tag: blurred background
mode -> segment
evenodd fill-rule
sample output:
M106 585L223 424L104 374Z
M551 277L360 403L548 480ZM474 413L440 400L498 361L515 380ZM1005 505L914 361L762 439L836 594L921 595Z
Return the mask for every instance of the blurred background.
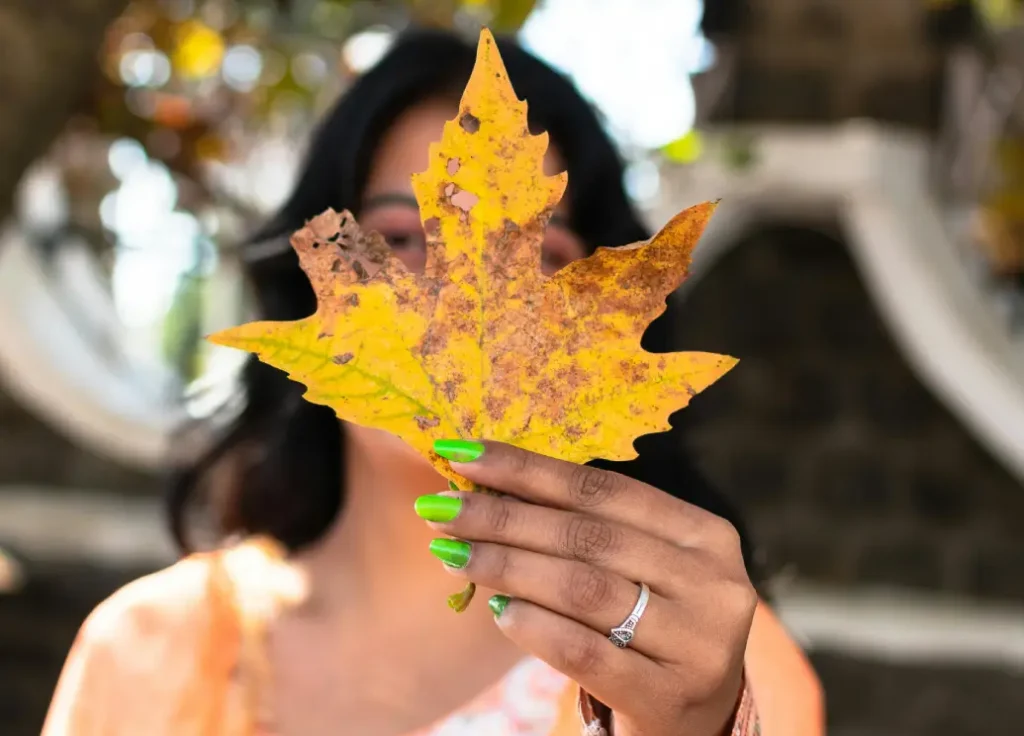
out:
M235 246L286 196L310 126L355 76L373 64L408 23L518 32L526 45L577 80L630 160L626 184L654 226L697 200L725 198L674 307L682 310L681 345L740 356L741 366L684 412L692 448L705 471L746 511L766 576L765 589L814 659L827 690L830 733L845 736L1021 734L1024 711L1024 1L1010 0L46 0L5 0L0 15L0 398L0 735L37 735L63 659L84 614L119 585L174 559L159 507L161 474L176 458L208 440L236 405L239 354L205 345L201 336L251 314ZM198 429L183 440L174 433L185 420Z

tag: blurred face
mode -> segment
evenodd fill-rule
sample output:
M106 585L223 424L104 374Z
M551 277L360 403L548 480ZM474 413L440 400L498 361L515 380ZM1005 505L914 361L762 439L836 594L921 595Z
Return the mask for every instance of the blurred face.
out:
M428 101L407 110L384 136L372 161L361 210L357 214L361 228L382 233L396 254L410 270L422 272L425 265L426 241L411 183L411 176L428 168L428 145L440 139L444 123L457 115L457 106L441 101ZM403 457L403 467L426 469L430 467L422 457L398 438L383 431L350 425L346 434L354 449L371 462L387 463L393 471L398 457ZM548 226L542 248L542 269L550 275L572 261L586 255L583 243L568 227L567 203L564 198L556 208ZM545 173L554 174L564 170L560 155L550 146L544 164Z
M408 109L384 136L372 162L361 211L357 215L361 228L378 231L385 237L395 253L411 270L422 271L425 265L426 241L411 184L411 176L426 169L428 165L428 145L440 139L444 123L457 116L457 106L441 101L429 101ZM564 197L555 210L547 229L542 251L542 268L549 275L586 254L581 240L568 229L568 211ZM565 169L560 157L551 145L545 159L545 172L552 175Z

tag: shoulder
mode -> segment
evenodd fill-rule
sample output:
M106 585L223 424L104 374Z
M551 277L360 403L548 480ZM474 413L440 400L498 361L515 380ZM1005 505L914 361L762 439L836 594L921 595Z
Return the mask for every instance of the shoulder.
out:
M300 573L286 561L284 548L268 539L254 538L211 552L194 554L165 569L133 581L116 592L94 610L83 626L80 638L93 643L109 642L136 652L152 640L180 641L174 634L199 636L199 632L212 626L223 634L231 619L268 616L302 599L305 593L305 582Z
M149 716L169 717L171 704L159 695L170 693L183 686L193 668L191 662L200 644L211 607L203 604L208 594L211 565L208 557L194 556L126 585L94 609L82 625L67 657L51 702L43 732L44 736L109 736L123 732L118 724L146 723ZM125 691L136 694L129 701L124 698Z
M89 649L126 649L137 652L139 646L145 646L154 640L163 639L171 632L193 630L205 616L204 606L200 605L208 596L212 564L209 556L195 555L184 559L164 569L138 579L124 586L96 607L82 625L76 645Z

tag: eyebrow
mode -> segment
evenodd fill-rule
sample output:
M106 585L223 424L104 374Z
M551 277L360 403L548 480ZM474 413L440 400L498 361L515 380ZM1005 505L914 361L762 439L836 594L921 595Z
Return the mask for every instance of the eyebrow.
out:
M371 196L363 203L361 215L374 209L386 206L397 205L418 209L419 205L415 197L404 193L392 192ZM571 229L567 218L558 213L553 213L549 220L549 225L566 229Z
M392 205L400 205L413 208L417 210L419 206L415 197L409 194L395 192L391 193L384 193L370 197L364 202L361 209L363 214L376 208Z

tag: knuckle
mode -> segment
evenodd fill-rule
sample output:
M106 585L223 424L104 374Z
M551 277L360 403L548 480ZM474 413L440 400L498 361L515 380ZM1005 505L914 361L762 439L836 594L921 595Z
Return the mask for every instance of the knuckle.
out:
M610 601L612 590L612 586L609 576L599 569L583 564L574 564L566 576L565 588L565 598L572 610L585 614L594 613L606 607Z
M565 526L559 545L559 551L562 556L584 562L598 562L613 553L617 544L616 533L612 525L603 520L582 515L574 515Z
M499 535L503 534L509 527L512 521L513 515L513 509L512 504L507 501L494 498L490 498L485 513L485 522L487 526L494 534Z
M592 672L600 669L603 656L597 637L587 636L579 634L570 637L562 650L563 670L569 672Z
M731 581L726 592L727 609L733 613L738 621L745 624L748 629L758 602L758 596L757 592L747 576L743 574L741 578Z
M615 473L584 465L579 465L573 468L569 484L569 492L571 500L579 507L584 508L592 507L605 503L620 493L625 486L625 477Z
M523 476L529 474L532 468L534 462L532 454L522 449L509 447L507 452L506 459L508 471L514 476Z
M741 539L738 531L734 525L722 517L712 515L707 522L706 537L709 545L714 551L730 555L741 550Z

